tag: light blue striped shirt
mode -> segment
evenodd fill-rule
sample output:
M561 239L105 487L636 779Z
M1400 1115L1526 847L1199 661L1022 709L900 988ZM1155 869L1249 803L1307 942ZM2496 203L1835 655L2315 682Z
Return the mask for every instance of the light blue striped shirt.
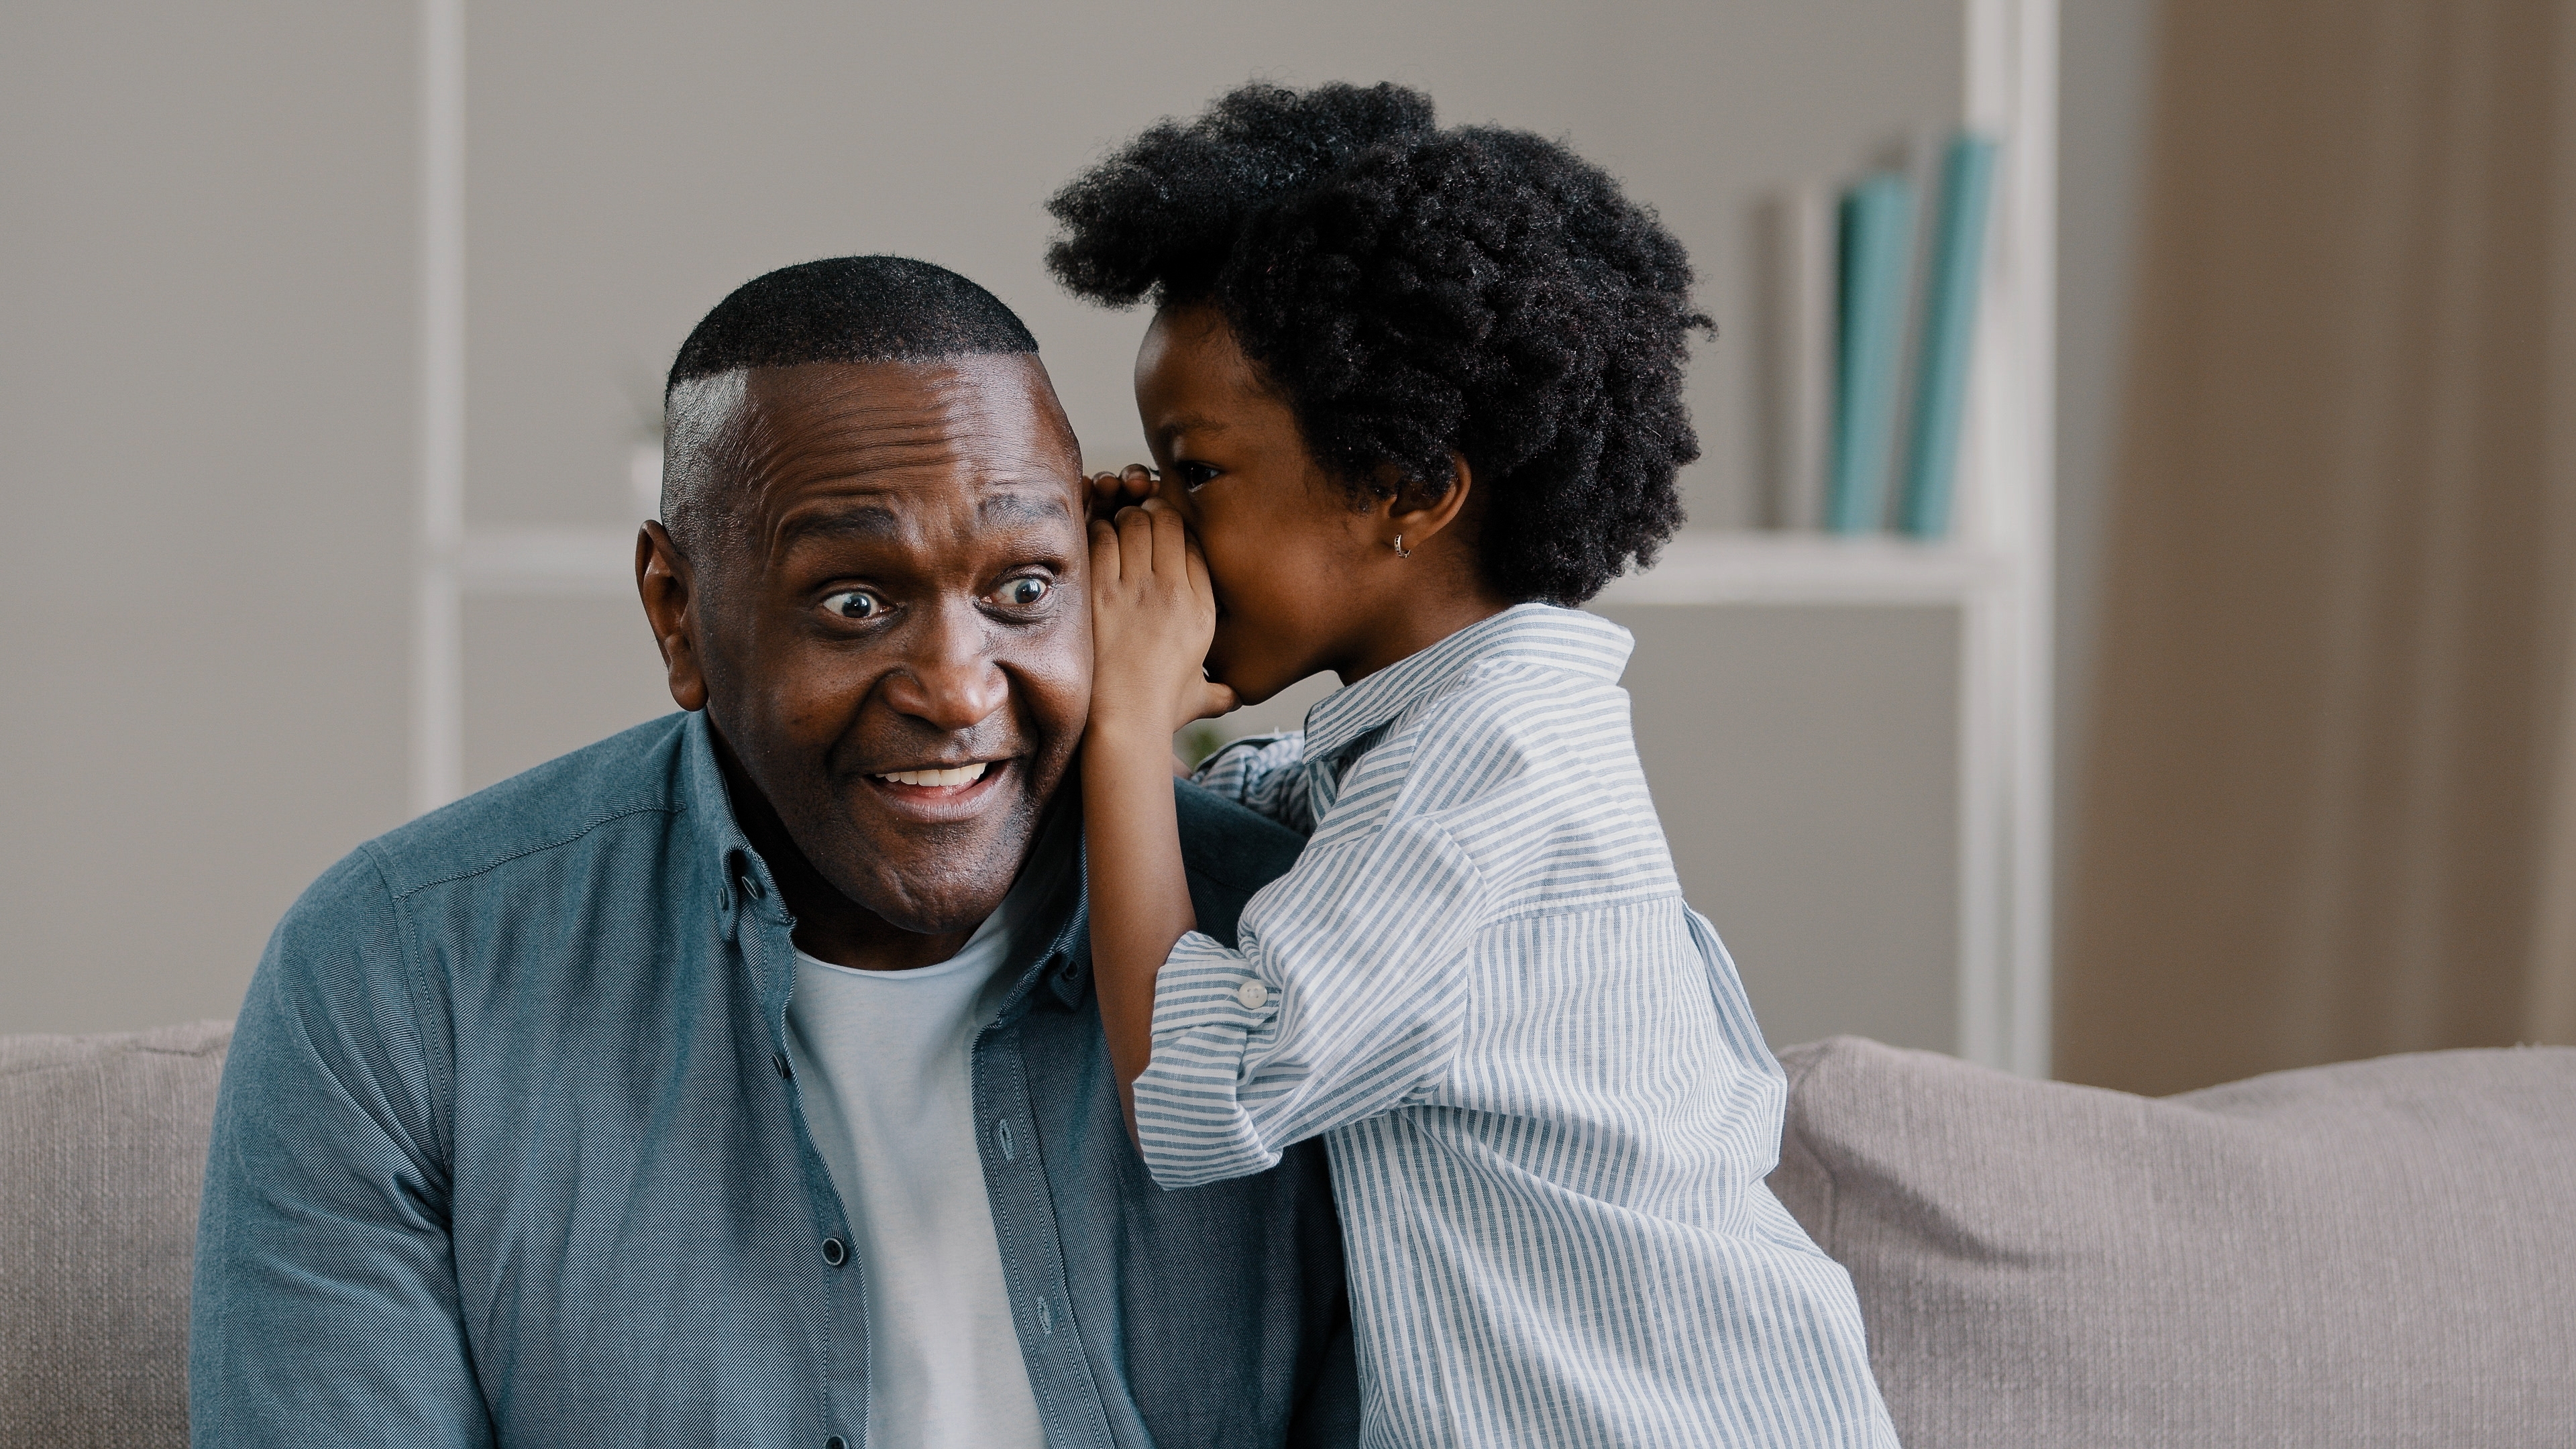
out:
M1682 897L1634 749L1621 675L1633 640L1597 616L1533 603L1508 610L1330 696L1310 712L1305 733L1236 743L1201 768L1199 782L1313 835L1298 864L1251 899L1235 951L1195 932L1181 939L1158 979L1151 1062L1134 1087L1141 1146L1158 1181L1179 1188L1263 1170L1287 1144L1324 1135L1345 1230L1368 1446L1893 1445L1848 1276L1811 1242L1764 1185L1780 1145L1785 1088L1721 943Z

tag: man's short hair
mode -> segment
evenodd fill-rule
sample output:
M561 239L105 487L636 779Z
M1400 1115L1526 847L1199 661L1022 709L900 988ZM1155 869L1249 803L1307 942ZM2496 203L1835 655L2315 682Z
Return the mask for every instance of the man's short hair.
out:
M937 265L903 257L875 255L821 259L771 271L736 288L702 319L680 347L666 386L740 369L836 362L922 361L968 355L1035 353L1038 343L1015 312L978 284Z
M747 369L823 363L917 362L976 355L1035 354L1038 343L1019 317L989 291L944 267L905 257L870 255L815 260L771 271L736 288L701 320L680 347L666 383L666 404L684 384ZM664 522L684 551L702 531L711 478L689 453L705 440L701 420L670 416L666 425L666 461L661 507Z

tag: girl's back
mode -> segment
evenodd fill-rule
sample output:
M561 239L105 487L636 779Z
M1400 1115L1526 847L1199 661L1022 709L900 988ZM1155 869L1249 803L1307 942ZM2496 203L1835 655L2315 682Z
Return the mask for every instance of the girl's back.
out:
M1529 604L1495 617L1325 700L1300 736L1233 746L1202 768L1200 782L1315 833L1305 857L1246 909L1240 954L1190 936L1169 961L1151 1065L1135 1086L1147 1157L1170 1186L1258 1170L1286 1144L1323 1131L1333 1156L1375 1443L1873 1443L1880 1421L1849 1285L1762 1186L1776 1156L1783 1087L1716 936L1682 901L1634 753L1619 675L1630 646L1624 630L1588 614Z

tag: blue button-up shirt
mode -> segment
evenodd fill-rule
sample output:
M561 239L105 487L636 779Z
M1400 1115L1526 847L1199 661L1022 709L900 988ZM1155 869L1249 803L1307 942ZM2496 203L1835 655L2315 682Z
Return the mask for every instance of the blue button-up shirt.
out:
M845 1207L807 1130L784 1048L793 928L765 865L736 826L702 715L645 724L367 843L313 885L279 926L245 1001L222 1084L201 1219L189 1361L193 1440L198 1446L753 1445L809 1449L862 1441L868 1392L865 1293ZM1024 1360L1050 1446L1343 1444L1356 1435L1357 1409L1341 1251L1322 1150L1298 1149L1269 1172L1182 1193L1155 1188L1128 1142L1089 978L1086 922L1074 900L1026 934L1016 985L972 1049L978 1147ZM1187 786L1179 809L1198 920L1227 937L1246 898L1295 859L1295 834Z

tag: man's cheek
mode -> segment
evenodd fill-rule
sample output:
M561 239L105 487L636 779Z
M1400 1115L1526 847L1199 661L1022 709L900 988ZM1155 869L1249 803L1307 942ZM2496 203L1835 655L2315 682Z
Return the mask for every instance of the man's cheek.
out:
M1033 741L1041 754L1064 741L1059 737L1080 734L1088 713L1093 664L1088 598L1078 596L1042 635L1005 665L1016 676L1024 714L1037 738Z

